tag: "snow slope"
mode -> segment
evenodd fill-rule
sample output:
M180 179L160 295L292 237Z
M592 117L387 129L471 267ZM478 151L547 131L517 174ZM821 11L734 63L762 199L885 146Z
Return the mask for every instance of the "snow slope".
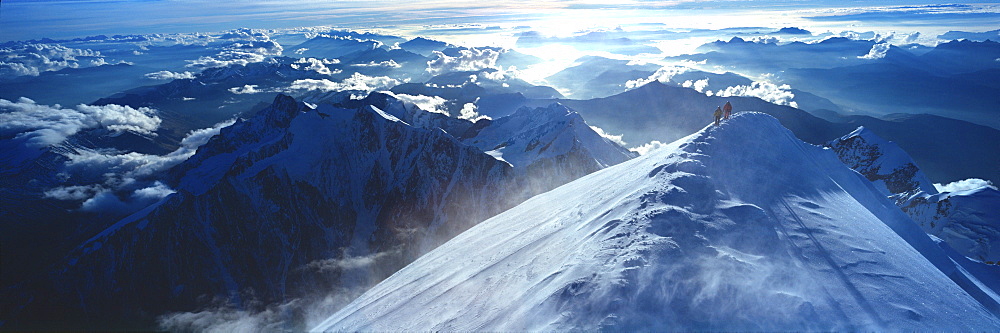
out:
M803 143L768 115L742 112L720 127L711 127L641 157L592 174L531 199L468 230L394 274L314 329L324 331L437 331L612 330L616 331L717 330L995 330L1000 328L996 295L964 271L869 182L843 165L831 151Z
M629 160L637 155L595 132L578 113L558 103L553 103L547 107L533 108L523 107L512 114L492 121L469 138L464 138L462 142L480 149L500 160L507 162L513 167L515 172L528 181L532 194L541 193L598 170Z

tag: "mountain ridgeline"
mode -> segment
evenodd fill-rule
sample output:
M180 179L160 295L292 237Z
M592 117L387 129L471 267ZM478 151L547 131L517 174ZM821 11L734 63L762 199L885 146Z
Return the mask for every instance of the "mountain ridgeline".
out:
M374 94L364 101L352 100L336 105L324 103L314 108L283 95L248 120L237 121L197 150L196 154L171 170L170 184L177 192L112 226L80 245L46 277L7 291L11 299L23 300L14 311L28 322L64 306L67 322L113 322L145 327L158 315L174 311L196 311L207 298L240 308L309 296L319 290L331 291L369 287L456 234L532 196L589 173L634 157L633 153L601 137L565 107L551 106L560 112L526 109L493 124L516 122L527 132L512 132L483 121L480 133L489 133L489 140L501 140L525 157L509 162L462 142L447 131L473 127L472 123L421 110L386 95ZM358 266L340 264L358 258L368 259L367 264ZM79 298L87 301L67 306L62 300Z
M965 259L932 240L869 181L844 165L832 151L802 142L770 115L742 112L718 127L710 126L690 136L625 163L596 172L531 199L472 228L400 270L313 329L324 331L560 331L564 330L609 331L820 331L952 329L969 330L1000 328L998 299L988 286L997 284L996 271L968 271L957 261Z

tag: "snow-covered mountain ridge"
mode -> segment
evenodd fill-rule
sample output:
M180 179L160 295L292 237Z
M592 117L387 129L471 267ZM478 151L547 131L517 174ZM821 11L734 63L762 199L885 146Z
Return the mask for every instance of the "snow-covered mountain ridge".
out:
M240 309L256 303L284 302L320 290L328 291L368 287L463 230L534 195L632 156L623 148L602 138L583 122L565 122L562 118L580 119L566 108L560 113L527 110L512 121L548 129L534 137L513 131L506 134L510 140L557 141L568 144L565 148L551 144L551 154L523 159L536 173L525 173L442 130L438 125L454 130L469 127L473 123L422 110L385 94L372 94L367 99L312 106L282 94L253 117L224 128L187 160L171 169L168 182L176 193L96 234L71 252L48 276L54 292L33 284L15 294L24 300L19 309L31 316L67 295L78 295L87 302L72 306L65 319L125 322L148 320L148 314L197 310L200 298L212 297ZM35 302L33 287L59 296L38 298L48 302ZM346 267L335 263L364 257L363 264ZM504 130L487 127L493 138L504 138ZM553 179L539 179L530 175L562 175Z
M962 255L990 264L1000 263L1000 192L990 186L955 192L939 193L933 185L906 152L894 143L878 136L861 126L852 133L828 143L844 163L867 178L928 233L941 238Z
M713 330L992 330L1000 328L996 293L963 268L862 176L844 166L833 152L802 142L770 116L743 112L719 127L711 127L643 156L594 173L529 200L466 231L402 269L315 328L324 331L448 330L452 331L601 330L642 331Z

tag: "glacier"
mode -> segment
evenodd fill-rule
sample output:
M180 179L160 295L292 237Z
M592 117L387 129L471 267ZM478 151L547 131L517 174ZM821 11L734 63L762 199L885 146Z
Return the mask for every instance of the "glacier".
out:
M996 292L968 271L892 203L876 186L843 164L832 150L804 143L767 114L744 112L717 127L711 126L643 156L594 173L533 198L470 229L403 268L316 327L314 331L584 331L801 330L822 331L879 330L995 330L1000 328Z

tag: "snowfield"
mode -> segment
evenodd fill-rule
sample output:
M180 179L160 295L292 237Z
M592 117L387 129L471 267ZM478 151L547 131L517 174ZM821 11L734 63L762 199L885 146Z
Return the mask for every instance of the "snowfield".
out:
M408 265L314 328L318 331L519 331L611 330L615 331L734 330L950 330L975 331L1000 329L996 294L983 282L961 267L938 245L867 180L841 163L831 150L803 143L770 116L758 113L741 113L719 127L710 127L648 154L595 173L535 197L472 228Z

